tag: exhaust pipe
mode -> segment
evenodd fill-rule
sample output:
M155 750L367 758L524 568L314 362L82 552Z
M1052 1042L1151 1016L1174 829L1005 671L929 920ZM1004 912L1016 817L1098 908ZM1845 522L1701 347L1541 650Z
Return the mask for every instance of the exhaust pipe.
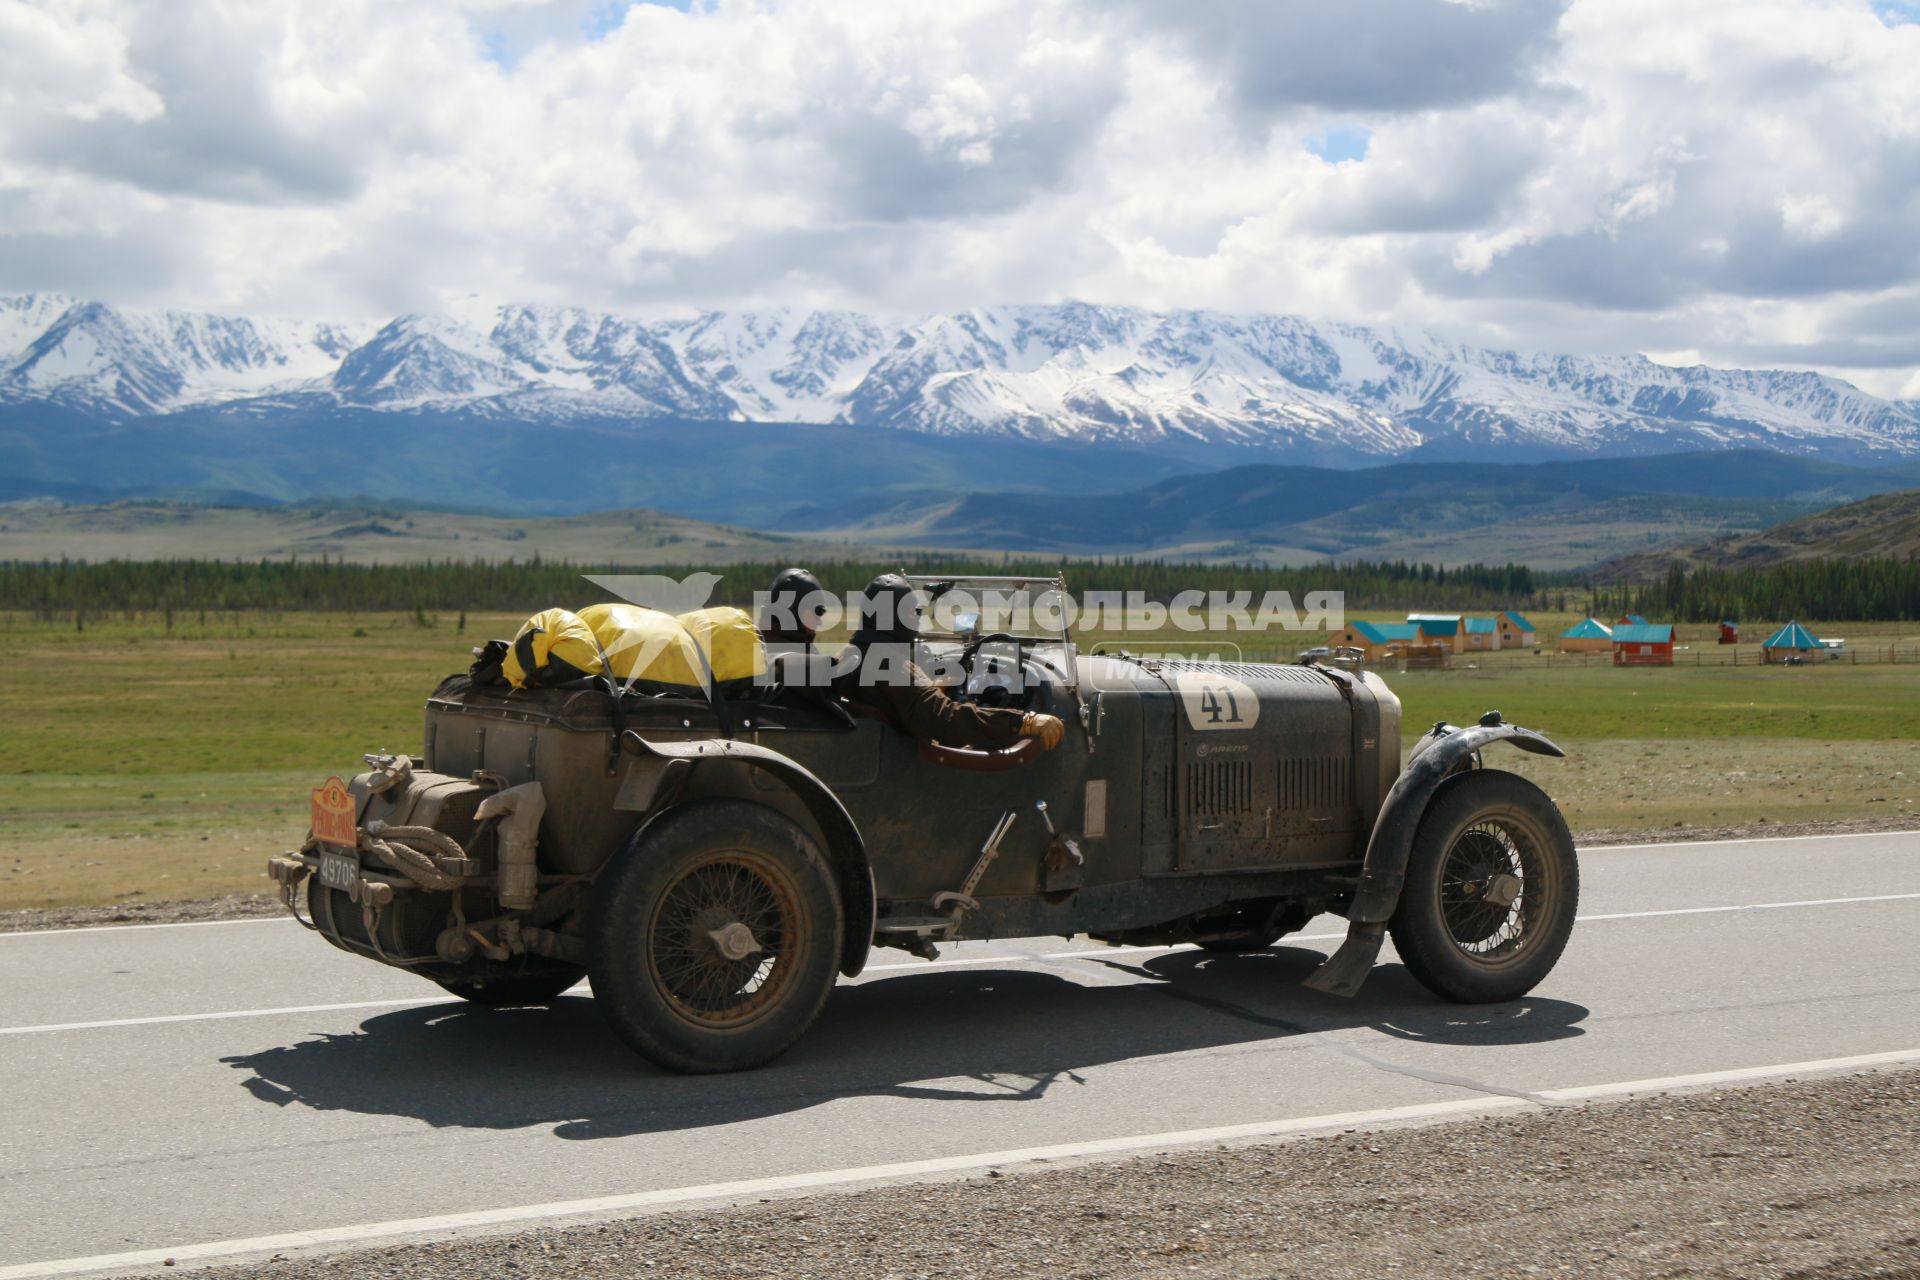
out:
M536 903L538 870L536 858L539 825L547 805L541 782L534 781L506 789L486 798L476 809L476 819L499 818L496 830L498 851L495 882L497 899L502 908L508 910L531 909Z

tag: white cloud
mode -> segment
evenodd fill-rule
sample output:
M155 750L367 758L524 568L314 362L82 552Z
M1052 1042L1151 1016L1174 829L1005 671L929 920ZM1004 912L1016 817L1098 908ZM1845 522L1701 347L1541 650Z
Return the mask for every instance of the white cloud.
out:
M0 0L0 290L48 288L129 303L364 316L435 307L467 294L638 310L801 302L905 311L1074 296L1147 305L1286 310L1456 329L1529 347L1692 351L1713 362L1801 364L1838 370L1890 395L1920 385L1920 26L1887 22L1869 0L1572 0L1386 0L1366 7L1284 0L1180 6L1088 0L720 0L679 8L598 0L282 0L272 5ZM1365 137L1364 156L1330 165L1313 151L1332 135Z

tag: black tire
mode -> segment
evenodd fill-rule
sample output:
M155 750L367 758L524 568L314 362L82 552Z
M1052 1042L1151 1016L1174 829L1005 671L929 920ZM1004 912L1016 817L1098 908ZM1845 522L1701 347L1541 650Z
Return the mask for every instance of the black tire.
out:
M1399 956L1418 980L1439 996L1463 1003L1493 1003L1520 998L1540 982L1555 965L1570 937L1578 905L1578 870L1574 846L1564 818L1547 795L1522 777L1504 771L1474 770L1445 781L1429 805L1416 834L1406 880L1390 929Z
M562 969L545 969L534 972L473 979L434 979L443 989L476 1005L492 1007L508 1007L547 1004L572 987L584 976L584 969L569 967Z
M765 1065L795 1042L819 1014L834 987L844 925L832 870L814 840L796 823L765 806L734 800L705 800L683 806L648 824L601 878L587 920L589 964L595 999L616 1031L633 1049L665 1069L695 1073L735 1071ZM728 958L721 947L750 945L756 949L739 958ZM714 935L737 924L747 933L728 942Z
M1260 928L1229 936L1209 938L1195 943L1200 949L1217 954L1241 954L1270 948L1282 938L1303 928L1311 917L1304 909L1297 906L1287 906L1277 919L1269 921Z

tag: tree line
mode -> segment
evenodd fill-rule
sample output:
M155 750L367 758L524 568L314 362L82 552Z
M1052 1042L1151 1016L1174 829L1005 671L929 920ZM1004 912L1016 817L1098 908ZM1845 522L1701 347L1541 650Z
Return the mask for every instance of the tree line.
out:
M1594 590L1595 613L1637 613L1657 621L1714 622L1722 619L1768 621L1833 619L1887 621L1920 620L1920 561L1888 558L1849 560L1807 560L1754 569L1700 568L1689 571L1673 565L1663 579L1644 585L1601 588Z
M1640 614L1661 621L1705 622L1732 619L1920 620L1920 559L1809 560L1756 569L1673 568L1661 579L1645 584L1584 585L1577 574L1544 572L1516 564L1449 567L1401 560L1326 562L1288 569L1250 563L1208 564L1141 558L1078 559L928 555L834 559L807 564L834 594L856 591L879 573L900 570L913 574L1064 575L1072 592L1134 591L1163 604L1181 591L1288 591L1299 606L1308 591L1343 591L1347 610L1564 610L1588 605L1596 615ZM520 562L449 561L387 565L281 559L243 560L200 559L15 562L0 565L0 609L44 618L208 612L313 612L530 611L555 605L577 607L612 597L583 579L585 574L653 572L679 578L700 570L721 575L714 602L747 603L779 567L760 562L699 565L588 565L534 556Z
M0 609L54 618L185 612L279 612L530 611L555 605L577 607L612 597L583 579L585 574L654 573L679 578L700 570L721 575L714 602L745 603L769 582L777 566L761 563L647 566L587 565L532 557L524 561L370 564L282 559L242 560L199 559L17 562L0 565ZM857 590L880 573L1064 576L1070 591L1138 591L1147 599L1164 603L1181 591L1289 591L1298 606L1308 591L1344 591L1347 609L1428 608L1462 611L1540 607L1543 576L1522 565L1448 567L1401 561L1329 562L1297 568L1125 558L1096 560L922 554L904 557L825 560L806 565L836 594Z

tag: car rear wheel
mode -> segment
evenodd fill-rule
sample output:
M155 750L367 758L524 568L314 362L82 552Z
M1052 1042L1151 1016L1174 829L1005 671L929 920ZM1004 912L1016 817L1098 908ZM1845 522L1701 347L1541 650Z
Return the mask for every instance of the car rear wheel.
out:
M681 807L648 825L602 877L588 919L589 962L595 999L619 1035L638 1052L665 1068L686 1072L721 1072L752 1068L770 1061L795 1042L820 1013L834 985L844 923L832 873L817 844L792 820L764 806L733 800L708 800Z
M1465 1003L1499 1002L1524 996L1554 967L1571 934L1578 901L1578 869L1572 837L1559 810L1540 789L1518 775L1496 770L1472 770L1444 783L1429 806L1416 835L1400 902L1390 926L1395 946L1410 972L1437 995Z

